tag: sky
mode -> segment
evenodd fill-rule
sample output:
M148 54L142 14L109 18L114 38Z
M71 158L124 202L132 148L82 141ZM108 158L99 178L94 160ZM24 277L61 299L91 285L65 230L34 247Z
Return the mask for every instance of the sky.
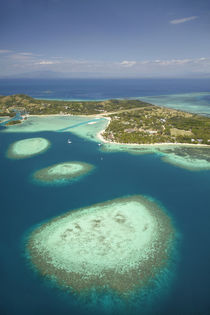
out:
M41 76L58 77L108 77L133 78L180 77L203 78L210 77L210 0L74 0L0 0L0 77L37 77Z

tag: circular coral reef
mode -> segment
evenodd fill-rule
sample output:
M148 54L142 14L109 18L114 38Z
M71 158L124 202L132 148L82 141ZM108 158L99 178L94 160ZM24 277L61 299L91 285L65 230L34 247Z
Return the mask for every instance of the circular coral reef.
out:
M7 152L7 157L13 159L21 159L26 158L42 153L47 150L50 145L50 143L47 139L43 138L39 137L41 138L31 138L25 139L15 142L12 144L10 146Z
M94 167L90 164L82 162L74 161L72 162L65 162L53 165L37 171L33 174L34 179L38 182L40 182L46 184L63 184L67 183L72 180L77 179L83 175L84 175L90 172Z
M133 290L144 288L168 265L175 233L171 220L167 214L153 202L140 195L129 197L125 197L102 203L93 205L89 207L68 212L41 225L32 231L27 240L27 255L32 263L41 274L53 279L60 285L75 292L85 292L92 289L110 289L121 295L127 294Z

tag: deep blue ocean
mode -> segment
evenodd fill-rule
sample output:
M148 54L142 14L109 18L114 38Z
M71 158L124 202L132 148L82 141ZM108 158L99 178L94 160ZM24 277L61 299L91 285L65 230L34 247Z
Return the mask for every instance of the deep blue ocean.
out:
M12 79L4 80L0 79L0 95L7 95L21 93L29 95L36 98L61 99L86 100L95 100L117 98L132 98L144 96L148 96L183 93L202 92L210 92L210 78L206 79L61 79L57 80L53 79L18 79L10 80Z
M125 152L115 153L102 153L96 143L71 135L72 145L66 143L70 133L42 132L29 134L0 132L0 267L1 275L0 298L0 315L7 315L68 315L102 314L105 308L98 306L91 310L85 302L78 302L76 298L55 287L32 271L27 263L24 254L24 238L27 232L37 224L67 211L124 196L138 194L152 197L164 207L173 220L178 236L177 244L172 263L171 274L164 274L165 282L169 284L167 290L161 289L155 293L161 296L152 307L151 314L162 315L206 315L210 314L210 186L210 171L190 171L173 166L162 161L159 156L154 154L134 155ZM44 81L14 81L0 81L0 94L25 93L38 98L42 98L45 91L53 91L45 95L50 98L73 99L98 99L120 97L132 97L139 96L209 91L209 80L168 81L160 80L146 80L138 90L139 80L112 81L98 80L89 82L84 80ZM52 164L73 160L83 161L95 165L97 170L80 180L65 186L40 186L33 183L30 176L34 171ZM44 153L27 159L17 160L9 160L5 154L9 145L13 142L28 137L43 137L51 141L51 147ZM132 308L131 314L145 314L137 307ZM117 314L121 313L116 306L113 311Z

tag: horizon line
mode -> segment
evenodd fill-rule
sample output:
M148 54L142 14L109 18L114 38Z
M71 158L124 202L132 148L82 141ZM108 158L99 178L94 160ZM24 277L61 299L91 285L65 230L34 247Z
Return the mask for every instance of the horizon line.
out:
M164 76L156 77L158 76L152 77L56 77L44 77L40 78L36 77L0 77L0 80L47 80L91 80L107 80L105 79L110 80L112 79L117 80L121 80L138 79L142 79L146 80L153 79L193 79L191 80L198 79L210 79L210 73L209 76L201 77L184 76L178 77Z

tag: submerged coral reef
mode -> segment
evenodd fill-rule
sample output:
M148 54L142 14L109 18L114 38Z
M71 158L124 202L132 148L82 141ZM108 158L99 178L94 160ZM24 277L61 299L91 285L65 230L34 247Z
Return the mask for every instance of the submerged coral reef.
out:
M7 152L7 157L13 159L21 159L26 158L42 153L47 150L50 145L50 143L47 139L39 137L36 138L29 138L17 141L10 145L10 146Z
M33 178L37 181L45 184L65 184L71 181L89 173L90 171L94 169L94 166L90 164L82 162L76 161L72 161L70 162L65 162L56 164L37 171L33 174Z
M93 205L89 207L68 212L36 227L29 235L27 241L27 255L37 270L43 275L54 279L58 284L76 292L80 292L95 288L102 289L110 289L120 294L126 294L136 288L142 288L149 284L168 263L175 233L171 218L156 203L142 196L136 195L135 196L125 197L102 203Z

